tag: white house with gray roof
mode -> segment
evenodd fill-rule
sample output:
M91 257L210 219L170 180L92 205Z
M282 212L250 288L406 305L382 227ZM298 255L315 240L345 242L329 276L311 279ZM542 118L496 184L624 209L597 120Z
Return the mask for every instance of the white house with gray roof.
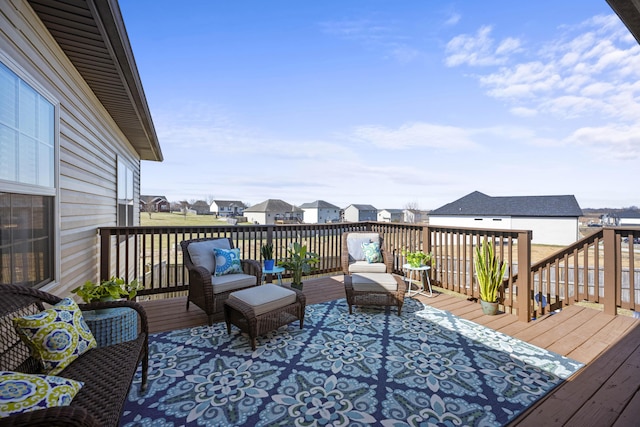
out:
M248 222L265 225L267 224L284 223L297 223L302 222L303 216L303 210L284 201L279 199L269 199L245 209L244 214Z
M211 213L220 217L242 216L245 208L244 203L240 201L218 200L213 200L209 208L209 210Z
M317 201L301 204L299 208L303 210L303 219L305 223L323 223L338 222L340 219L340 208L337 206L322 200L315 200Z
M344 221L349 222L372 221L377 221L377 209L371 205L361 204L352 204L344 209Z
M429 217L429 226L445 226L513 230L532 230L532 243L538 244L561 245L569 245L579 239L578 217L582 216L582 211L573 195L529 196L494 197L476 191L430 212Z

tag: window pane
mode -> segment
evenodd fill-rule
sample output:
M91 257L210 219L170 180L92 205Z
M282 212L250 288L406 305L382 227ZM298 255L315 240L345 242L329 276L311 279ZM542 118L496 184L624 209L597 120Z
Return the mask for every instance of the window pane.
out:
M34 137L36 136L36 121L37 113L36 108L37 94L30 87L21 82L19 90L19 127L21 132L29 136Z
M17 181L16 154L17 132L14 130L10 129L2 124L0 124L0 179L12 181Z
M28 137L24 135L20 135L18 159L18 181L22 183L37 184L36 177L37 170L36 157L36 141L32 138Z
M40 286L53 281L53 244L53 197L0 193L0 284L15 283L30 286Z
M17 128L17 94L18 80L17 76L0 63L0 123L3 123L12 128Z
M0 64L0 179L21 183L40 185L50 187L54 187L55 137L55 107L35 90L11 71L4 65Z

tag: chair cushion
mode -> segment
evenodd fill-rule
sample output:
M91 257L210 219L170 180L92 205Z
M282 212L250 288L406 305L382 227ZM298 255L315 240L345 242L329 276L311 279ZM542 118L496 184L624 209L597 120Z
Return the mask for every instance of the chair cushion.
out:
M215 262L215 276L221 276L229 274L243 273L240 257L240 251L238 248L232 249L226 249L214 248Z
M363 260L364 261L357 261L350 264L348 268L350 273L386 273L386 264L382 263L369 263Z
M398 284L395 277L393 275L385 273L361 273L361 274L352 274L352 285L355 291L383 292L396 292L398 288Z
M221 276L213 276L211 277L214 294L225 292L257 285L257 276L241 273L239 274L232 274Z
M380 238L378 233L349 233L347 236L347 248L349 255L349 262L365 260L364 252L362 246L365 243L369 243L376 242L380 245Z
M215 258L213 248L230 249L230 247L228 239L215 239L198 242L190 243L187 247L191 260L194 265L203 267L213 274L215 271Z
M296 299L296 293L288 289L272 284L267 284L231 293L229 297L230 300L239 300L252 307L256 316L266 313L291 304L295 303Z
M85 321L81 311L75 301L70 298L64 298L51 308L32 315L13 319L14 326L21 338L29 347L33 357L42 363L44 373L55 375L60 372L74 360L88 350L97 346L96 341Z
M37 375L6 371L0 371L0 418L24 412L59 406L68 406L81 388L84 383L56 376Z
M370 243L363 243L362 246L365 259L368 263L378 263L383 262L383 258L380 250L380 246L378 242L372 242Z

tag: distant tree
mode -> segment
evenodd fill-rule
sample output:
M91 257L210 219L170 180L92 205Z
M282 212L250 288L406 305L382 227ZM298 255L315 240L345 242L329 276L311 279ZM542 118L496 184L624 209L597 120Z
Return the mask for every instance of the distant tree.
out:
M419 210L419 204L415 201L410 201L412 202L407 202L404 207L404 209L411 210Z
M186 201L182 201L180 202L181 206L181 211L183 215L185 218L185 220L188 213L190 204L190 203Z
M243 208L248 208L252 206L252 204L248 202L242 202L243 204Z
M149 203L145 203L141 206L143 206L141 210L142 212L146 212L148 215L150 220L152 218L152 214L154 211L155 210L153 204Z
M208 204L211 205L215 199L216 198L212 195L207 195L205 199Z

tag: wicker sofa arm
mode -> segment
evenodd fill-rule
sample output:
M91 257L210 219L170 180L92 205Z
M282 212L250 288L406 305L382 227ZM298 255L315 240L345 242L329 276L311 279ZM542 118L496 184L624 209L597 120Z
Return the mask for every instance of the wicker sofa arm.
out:
M4 427L7 426L19 426L50 427L54 426L75 427L100 427L100 422L85 409L71 406L62 406L43 409L12 415L12 416L0 419L0 425Z

